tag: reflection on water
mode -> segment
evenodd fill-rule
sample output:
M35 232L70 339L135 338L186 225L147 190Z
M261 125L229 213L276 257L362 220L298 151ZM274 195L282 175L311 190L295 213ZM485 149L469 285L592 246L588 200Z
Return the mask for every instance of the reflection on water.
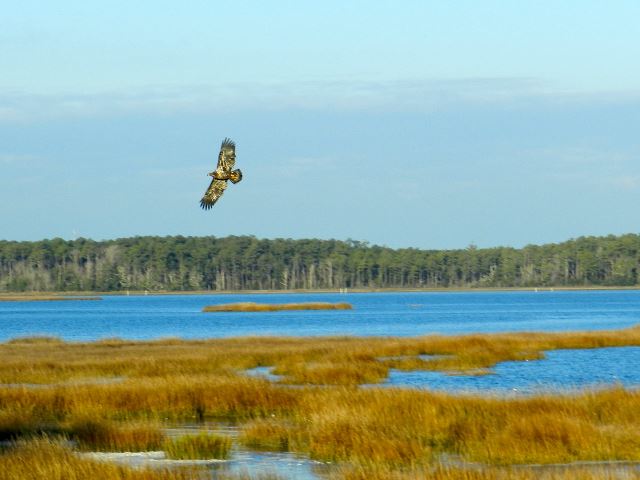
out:
M203 431L220 435L225 435L233 439L233 445L229 460L214 462L206 466L214 473L237 474L247 475L253 478L260 475L271 474L281 479L302 480L317 480L328 476L331 465L288 452L256 451L243 446L238 442L239 430L238 426L232 423L216 422L207 422L200 424L184 424L167 428L164 432L170 437L178 437L183 435L199 433Z
M273 382L277 382L284 378L282 375L277 375L273 373L274 367L263 366L259 367L250 368L243 371L244 374L252 377L256 377L263 378L269 380Z
M238 449L233 453L230 461L211 466L215 471L233 474L244 474L256 479L259 475L272 474L279 479L304 480L315 480L328 477L329 466L320 462L316 462L287 452L260 452Z
M569 350L556 350L545 352L545 359L538 360L502 362L496 365L491 374L485 375L448 375L440 372L391 370L388 379L382 386L408 387L452 392L528 394L550 392L568 392L577 389L619 385L632 388L640 387L640 347L609 347L605 348Z
M144 452L79 452L79 456L99 461L106 461L136 468L149 467L159 467L164 468L171 467L194 466L209 466L223 462L225 460L209 459L204 460L200 459L182 460L168 459L164 451L148 451Z

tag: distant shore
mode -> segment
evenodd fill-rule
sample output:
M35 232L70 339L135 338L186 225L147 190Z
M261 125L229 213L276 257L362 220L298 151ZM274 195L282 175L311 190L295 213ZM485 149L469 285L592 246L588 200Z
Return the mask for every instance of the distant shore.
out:
M332 293L339 294L366 293L399 293L424 292L435 293L458 292L541 292L566 291L600 291L623 290L640 290L640 285L635 286L589 286L529 287L480 287L474 288L466 287L428 288L352 288L318 289L261 290L205 290L183 291L153 290L103 291L35 292L6 292L0 293L0 301L61 300L99 300L102 296L155 295L207 295L248 294L252 295L265 294L311 294L315 293L324 294Z
M10 294L0 294L0 302L11 301L87 301L102 300L101 296L89 296L85 295L79 296L70 295L42 294Z

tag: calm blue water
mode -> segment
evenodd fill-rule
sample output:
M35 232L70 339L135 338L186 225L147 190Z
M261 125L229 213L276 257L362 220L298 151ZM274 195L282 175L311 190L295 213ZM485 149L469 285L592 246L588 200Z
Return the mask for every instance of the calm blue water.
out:
M549 351L545 353L545 359L530 361L499 363L493 370L493 374L479 376L463 375L448 375L438 372L392 370L387 381L382 385L407 387L454 392L484 393L489 391L501 394L510 393L517 395L550 392L569 392L584 388L597 388L615 385L630 387L640 387L640 347L617 347L609 348Z
M413 336L431 333L456 334L476 332L594 330L624 328L640 322L640 291L534 291L528 292L435 292L326 294L267 294L130 296L106 296L100 301L0 302L0 341L27 335L55 335L67 340L83 341L111 337L130 339L152 339L166 337L200 338L265 335L317 336L324 335L395 336ZM277 303L317 301L334 302L347 301L355 307L350 311L305 311L242 313L201 313L204 305L245 301Z

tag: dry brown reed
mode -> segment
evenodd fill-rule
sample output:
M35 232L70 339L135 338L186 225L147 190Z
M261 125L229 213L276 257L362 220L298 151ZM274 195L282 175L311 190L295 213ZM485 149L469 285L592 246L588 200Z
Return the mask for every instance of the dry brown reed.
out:
M241 303L226 304L205 306L202 311L205 312L259 312L276 311L299 310L345 310L352 309L352 305L344 302L338 303L313 302L307 303L270 304L260 304L253 302L245 302Z

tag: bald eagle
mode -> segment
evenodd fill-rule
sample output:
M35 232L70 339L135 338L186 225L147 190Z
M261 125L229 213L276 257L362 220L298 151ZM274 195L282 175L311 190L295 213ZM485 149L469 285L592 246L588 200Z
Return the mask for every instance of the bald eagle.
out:
M212 172L207 174L213 178L210 184L200 202L201 207L206 210L210 209L222 195L227 187L228 180L235 184L242 180L242 173L240 169L232 170L235 164L235 144L230 138L225 138L222 142L220 151L218 157L218 161L216 169Z

